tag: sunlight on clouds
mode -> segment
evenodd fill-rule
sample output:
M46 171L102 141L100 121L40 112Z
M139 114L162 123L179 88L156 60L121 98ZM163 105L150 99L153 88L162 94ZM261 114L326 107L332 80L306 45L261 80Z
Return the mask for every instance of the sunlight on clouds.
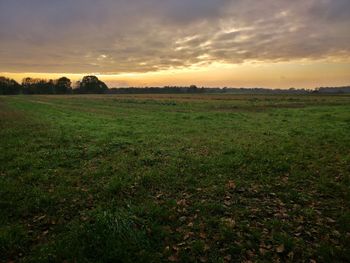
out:
M238 87L258 87L283 88L298 87L313 88L318 86L337 85L341 86L350 83L350 63L329 63L324 61L320 61L316 64L312 61L300 61L273 63L252 62L240 64L219 63L215 62L205 66L195 65L190 67L162 70L154 72L138 73L102 74L94 73L101 79L107 82L110 87L119 86L154 86L177 85L193 85L215 87L219 86ZM62 73L58 74L42 73L1 73L19 81L23 78L27 76L50 79L55 79L65 75L75 81L76 81L89 73L77 74Z

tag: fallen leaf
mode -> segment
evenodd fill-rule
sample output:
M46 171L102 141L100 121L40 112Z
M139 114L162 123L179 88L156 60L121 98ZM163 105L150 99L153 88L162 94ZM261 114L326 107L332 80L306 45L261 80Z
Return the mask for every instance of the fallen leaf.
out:
M234 228L236 224L235 220L231 218L224 218L223 220L226 226L230 228Z
M261 255L265 255L268 250L264 249L265 248L260 248L259 251Z
M224 260L230 262L232 260L232 256L229 254L230 255L226 255L224 258Z
M207 262L208 259L207 258L202 256L202 257L199 258L200 262L204 263Z
M188 232L184 237L183 239L186 240L190 237L190 234Z
M229 201L224 201L224 205L227 206L231 206L232 203Z
M285 249L284 244L281 245L276 248L276 252L279 253L283 253Z
M169 256L168 259L169 261L173 262L177 262L178 260L177 256L175 255L171 255L173 256Z
M180 206L186 206L187 204L186 200L184 199L180 199L182 200L177 201L177 205Z
M234 181L232 180L231 180L227 183L227 187L232 190L234 190L236 187L236 185Z

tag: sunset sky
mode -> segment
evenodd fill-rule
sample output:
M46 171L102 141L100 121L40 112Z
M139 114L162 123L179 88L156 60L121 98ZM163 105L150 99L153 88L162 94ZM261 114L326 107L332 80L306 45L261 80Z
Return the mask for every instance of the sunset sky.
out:
M310 88L321 86L335 86L350 85L350 0L159 0L62 0L58 1L40 0L0 0L0 74L20 81L25 76L45 78L57 78L64 75L76 81L86 74L95 74L111 86L146 86L181 85L251 87L287 88L291 87Z

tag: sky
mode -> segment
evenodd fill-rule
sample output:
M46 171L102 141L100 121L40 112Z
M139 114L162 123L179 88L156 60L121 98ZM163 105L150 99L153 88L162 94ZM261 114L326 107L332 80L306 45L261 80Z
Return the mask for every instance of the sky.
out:
M0 74L20 81L27 76L45 78L57 78L64 75L75 81L90 73L96 75L110 86L143 86L188 85L208 86L288 88L292 87L311 88L322 86L350 85L350 0L146 0L12 0L0 0Z

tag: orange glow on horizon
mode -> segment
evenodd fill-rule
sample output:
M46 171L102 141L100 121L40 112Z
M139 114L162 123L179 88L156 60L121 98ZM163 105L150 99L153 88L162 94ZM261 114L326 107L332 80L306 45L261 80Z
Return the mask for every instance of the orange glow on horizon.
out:
M83 76L92 74L95 75L108 84L110 88L115 87L123 87L136 86L140 87L151 86L185 86L193 84L198 86L213 87L256 87L279 88L288 88L292 87L301 88L313 88L321 86L344 86L350 84L350 63L342 62L328 62L297 61L293 62L267 63L246 63L237 65L220 63L215 63L205 66L195 66L188 68L173 69L154 72L136 73L106 74L97 74L89 73L83 74L61 73L0 73L0 75L12 78L19 82L26 77L50 79L56 79L60 77L65 76L74 81L80 80Z

